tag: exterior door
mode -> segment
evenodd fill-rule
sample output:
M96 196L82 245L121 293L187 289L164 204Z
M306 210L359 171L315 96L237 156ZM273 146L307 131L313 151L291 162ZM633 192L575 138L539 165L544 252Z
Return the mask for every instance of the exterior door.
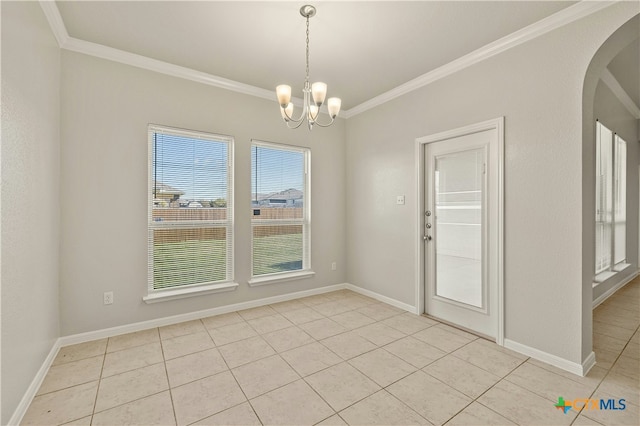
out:
M427 314L495 339L498 332L498 265L496 261L498 254L498 194L497 151L498 137L496 129L491 129L425 144L425 210L424 214L425 272L425 310Z

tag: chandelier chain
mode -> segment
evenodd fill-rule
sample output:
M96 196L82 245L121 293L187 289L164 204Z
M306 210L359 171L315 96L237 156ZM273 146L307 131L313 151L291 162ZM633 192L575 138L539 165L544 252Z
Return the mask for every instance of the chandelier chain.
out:
M309 16L307 16L306 19L306 81L308 84L309 80Z

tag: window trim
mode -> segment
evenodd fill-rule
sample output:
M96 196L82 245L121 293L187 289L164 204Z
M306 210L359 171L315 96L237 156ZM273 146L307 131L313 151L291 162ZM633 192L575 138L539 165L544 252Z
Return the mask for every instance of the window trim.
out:
M154 124L149 124L147 129L148 147L147 167L148 171L147 192L147 283L147 294L143 298L144 303L153 303L201 295L235 290L238 286L234 279L235 273L234 238L234 138L230 136L201 131L189 130ZM180 137L226 143L227 147L227 220L166 222L153 222L154 199L153 194L153 148L154 139L153 134L162 133ZM205 282L159 289L152 288L154 284L153 277L154 257L150 242L155 229L203 228L222 227L226 229L227 258L225 262L228 266L226 273L226 279L222 281Z
M255 139L251 139L251 151L254 146L272 149L298 152L303 154L304 162L304 193L303 218L299 220L286 220L270 219L262 220L258 219L256 224L252 215L250 221L251 232L250 257L250 278L247 283L252 287L298 279L309 278L315 275L311 265L311 152L311 148L302 146L271 142ZM254 275L254 244L253 229L255 225L261 226L276 225L302 225L303 229L303 266L300 270L280 272L268 274Z

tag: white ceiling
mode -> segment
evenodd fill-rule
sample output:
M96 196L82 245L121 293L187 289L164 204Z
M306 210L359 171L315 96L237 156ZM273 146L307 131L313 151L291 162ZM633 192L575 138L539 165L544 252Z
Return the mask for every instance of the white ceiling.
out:
M329 96L342 97L344 109L349 109L574 4L569 1L414 1L410 2L390 1L329 2L317 0L313 3L317 8L317 15L310 20L311 81L325 81L329 86ZM133 53L269 90L282 83L292 84L295 96L301 96L305 67L305 20L298 11L305 2L177 1L56 1L69 36Z
M632 43L620 52L608 65L608 69L637 107L640 107L640 39L636 39L636 41Z

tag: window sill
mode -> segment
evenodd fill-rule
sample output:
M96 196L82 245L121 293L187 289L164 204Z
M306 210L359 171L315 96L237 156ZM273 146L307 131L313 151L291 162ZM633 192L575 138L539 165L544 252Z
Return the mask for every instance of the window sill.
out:
M611 271L604 271L598 274L594 277L593 288L600 284L613 277L618 273L623 271L627 268L631 266L631 264L625 263L620 263L615 265Z
M233 282L227 282L225 283L211 284L187 288L167 290L149 294L143 298L143 301L148 304L161 302L209 294L231 291L235 290L240 284Z
M251 287L258 286L280 282L293 280L305 278L309 278L315 275L315 272L311 270L306 270L297 272L273 274L259 277L255 277L249 280L248 283Z

